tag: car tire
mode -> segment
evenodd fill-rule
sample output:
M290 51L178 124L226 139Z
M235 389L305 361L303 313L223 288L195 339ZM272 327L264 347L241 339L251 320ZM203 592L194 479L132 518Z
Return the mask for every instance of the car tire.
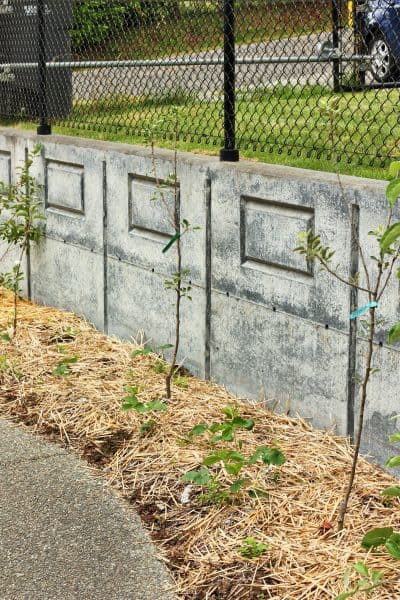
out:
M370 70L375 81L382 83L392 82L397 80L399 73L399 69L394 60L388 43L382 34L376 34L369 43L369 54L371 58Z

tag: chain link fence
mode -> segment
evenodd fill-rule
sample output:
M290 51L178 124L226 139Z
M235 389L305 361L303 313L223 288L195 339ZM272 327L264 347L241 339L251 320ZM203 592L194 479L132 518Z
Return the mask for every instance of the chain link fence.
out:
M400 0L207 0L0 0L0 115L2 119L36 121L40 134L50 133L52 123L66 132L129 141L175 139L203 148L222 148L221 159L237 160L239 149L262 153L284 154L382 166L399 154Z

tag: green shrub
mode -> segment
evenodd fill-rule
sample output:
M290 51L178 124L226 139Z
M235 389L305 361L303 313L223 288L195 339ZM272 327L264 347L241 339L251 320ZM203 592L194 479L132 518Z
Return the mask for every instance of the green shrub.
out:
M179 12L179 4L177 0L111 0L75 0L73 7L73 27L71 33L72 49L77 52L85 47L92 47L106 41L124 27L136 27L162 19L167 16L173 15L177 16Z

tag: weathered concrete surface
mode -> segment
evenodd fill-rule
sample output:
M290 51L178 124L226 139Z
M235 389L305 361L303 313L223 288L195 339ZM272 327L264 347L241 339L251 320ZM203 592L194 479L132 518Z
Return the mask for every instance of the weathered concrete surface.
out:
M358 254L355 239L358 234L367 257L376 254L375 242L368 232L386 220L385 182L342 176L339 186L337 175L256 163L221 164L217 158L179 153L177 173L180 217L201 228L182 237L183 265L191 271L187 278L193 287L191 302L183 300L180 359L196 374L214 379L243 396L278 401L280 409L309 418L317 427L329 427L334 423L341 434L351 433L353 420L357 421L357 393L353 394L353 378L360 374L365 348L361 330L351 336L349 316L355 301L358 307L366 303L363 293L352 299L349 288L293 253L299 230L312 229L336 250L335 261L346 278ZM174 193L170 175L174 168L174 153L157 149L155 166L149 148L59 136L41 137L42 154L35 166L38 179L43 183L48 226L46 242L32 253L30 285L35 300L75 311L109 333L128 340L139 334L155 348L174 341L174 293L164 291L164 282L175 270L176 246L165 253L161 252L173 232L168 217ZM396 424L390 417L399 412L400 385L396 376L400 367L399 348L386 346L388 328L400 318L398 279L392 280L379 307L379 316L385 319L376 336L379 373L372 378L363 450L382 463L395 450L387 441ZM32 147L38 138L30 133L7 129L0 130L0 170L6 178L24 158L25 147ZM163 183L164 202L160 201L157 181Z
M28 599L43 600L103 600L107 598L118 600L144 600L173 599L172 582L163 564L157 560L155 550L137 515L106 489L104 481L91 476L81 462L61 449L35 438L21 429L0 419L0 529L1 533L0 574L0 597L4 600Z

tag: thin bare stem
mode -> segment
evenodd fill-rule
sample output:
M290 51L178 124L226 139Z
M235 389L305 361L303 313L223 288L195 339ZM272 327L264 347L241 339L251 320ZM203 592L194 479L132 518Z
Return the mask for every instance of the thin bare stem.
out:
M12 338L14 338L17 332L18 312L18 291L19 293L18 285L21 268L22 261L27 247L27 240L25 240L22 247L21 252L15 273L15 279L13 293L14 293L13 304L13 323Z
M175 369L180 341L181 311L182 289L182 252L181 237L180 212L177 182L177 120L176 118L175 127L174 169L174 225L175 231L179 234L176 243L177 254L176 273L176 284L175 291L176 295L175 310L175 338L173 352L169 370L165 378L166 390L166 395L167 399L171 399L172 395L171 388L171 384Z
M394 266L397 260L400 256L400 248L399 248L393 257L389 268L387 276L377 297L378 301L382 296L391 278L393 271Z
M341 276L329 266L329 263L328 263L321 258L319 256L318 259L325 270L340 281L348 286L358 290L363 291L369 294L370 295L371 294L371 290L367 288L365 288L355 283L351 282L347 280Z
M11 247L12 246L8 245L5 251L0 258L0 264L3 261L9 252L11 248Z
M343 531L345 516L347 511L348 505L354 482L362 436L364 421L364 417L367 394L367 388L371 373L372 361L374 350L373 342L375 331L375 308L371 308L369 312L370 316L370 328L368 340L368 347L365 370L361 390L361 398L357 432L353 455L352 465L349 479L347 485L344 498L339 507L338 520L338 531Z
M160 199L167 212L169 221L171 226L176 230L176 220L175 216L173 212L169 206L165 198L164 192L162 190L162 184L158 176L156 163L155 156L154 142L152 140L151 144L151 148L152 168L154 176L156 183L157 191L158 189ZM174 183L174 191L176 188L176 181ZM174 176L176 180L176 170L175 171Z

